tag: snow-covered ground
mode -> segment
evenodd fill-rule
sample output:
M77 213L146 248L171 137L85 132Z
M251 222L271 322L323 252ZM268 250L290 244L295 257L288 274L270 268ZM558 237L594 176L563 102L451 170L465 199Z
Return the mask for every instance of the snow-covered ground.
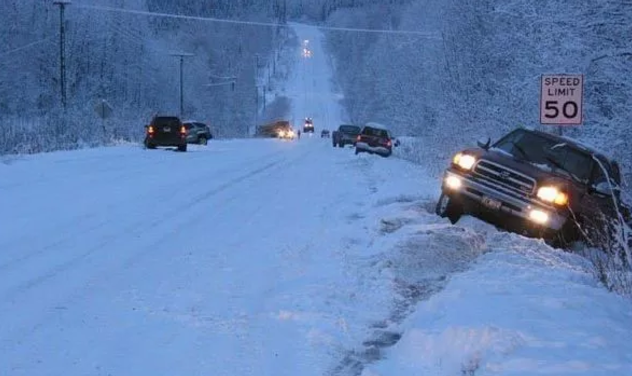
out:
M299 40L309 39L313 54L308 62L297 51L298 65L285 90L303 97L294 97L292 117L313 116L317 134L297 141L263 140L216 141L205 147L193 146L188 153L144 149L133 145L2 159L0 172L0 375L365 375L531 375L535 374L632 375L632 303L604 290L592 276L589 265L577 256L553 250L540 242L501 232L468 217L455 226L433 214L440 184L427 168L398 159L355 155L348 149L332 148L330 140L318 138L323 123L332 128L344 118L329 80L330 70L316 29L295 25Z

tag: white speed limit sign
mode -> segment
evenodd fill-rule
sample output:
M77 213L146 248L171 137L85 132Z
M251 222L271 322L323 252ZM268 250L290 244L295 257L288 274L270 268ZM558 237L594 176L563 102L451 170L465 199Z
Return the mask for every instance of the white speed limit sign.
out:
M542 75L541 80L540 111L540 124L569 125L578 125L582 124L583 116L583 83L584 79L583 75L575 75L558 74L554 75Z

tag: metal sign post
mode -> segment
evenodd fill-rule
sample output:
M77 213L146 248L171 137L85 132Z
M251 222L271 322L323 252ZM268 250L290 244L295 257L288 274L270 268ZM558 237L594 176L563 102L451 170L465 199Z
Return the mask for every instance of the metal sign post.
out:
M97 101L95 105L95 111L97 114L102 120L102 127L104 136L106 136L107 135L106 126L105 122L107 118L111 117L113 113L113 110L109 103L104 99L102 99Z

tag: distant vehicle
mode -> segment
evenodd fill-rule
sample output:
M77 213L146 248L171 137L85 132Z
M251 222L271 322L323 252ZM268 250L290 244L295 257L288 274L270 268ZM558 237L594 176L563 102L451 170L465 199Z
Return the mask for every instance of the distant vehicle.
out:
M303 129L303 133L312 133L314 132L314 128L313 121L311 118L306 118L305 121Z
M392 137L388 129L383 125L376 123L367 123L362 129L356 140L356 145L355 153L356 155L360 153L365 152L372 154L377 154L383 157L389 157L392 153L392 146L399 146L399 142Z
M330 131L326 129L321 131L321 138L329 138L330 136Z
M285 120L277 120L270 123L263 125L257 127L256 132L256 137L266 137L275 138L279 137L280 131L286 131L292 128L291 127L289 121Z
M190 121L184 121L183 124L187 130L187 134L186 139L188 144L195 144L206 145L210 139L213 139L213 136L209 127L205 124L200 122Z
M280 129L278 133L278 138L289 140L293 140L296 136L294 130L290 129Z
M332 135L332 146L335 147L337 146L342 148L346 145L351 145L355 146L357 138L361 131L361 127L356 125L344 124L339 126L338 130L334 131Z
M613 220L618 222L618 212L628 224L630 220L630 208L621 202L621 173L618 163L592 148L581 144L576 140L530 129L518 128L491 145L491 139L478 143L478 148L468 148L456 154L444 174L441 193L435 212L455 224L463 214L469 214L508 230L532 237L542 238L553 246L564 247L575 241L584 240L595 246L603 246L610 243Z
M145 128L146 136L145 134L144 144L147 149L154 149L157 147L177 147L177 151L186 152L187 150L187 130L179 118L174 116L155 116Z

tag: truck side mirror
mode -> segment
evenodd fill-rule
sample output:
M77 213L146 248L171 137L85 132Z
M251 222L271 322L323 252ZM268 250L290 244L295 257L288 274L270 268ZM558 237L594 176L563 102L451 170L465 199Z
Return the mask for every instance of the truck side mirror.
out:
M593 188L594 192L598 193L598 194L606 196L610 196L618 191L619 191L619 189L616 185L612 184L613 185L610 184L606 181L602 181L593 186Z
M488 137L487 139L482 138L477 141L477 145L481 148L487 150L489 149L491 142L491 138Z

